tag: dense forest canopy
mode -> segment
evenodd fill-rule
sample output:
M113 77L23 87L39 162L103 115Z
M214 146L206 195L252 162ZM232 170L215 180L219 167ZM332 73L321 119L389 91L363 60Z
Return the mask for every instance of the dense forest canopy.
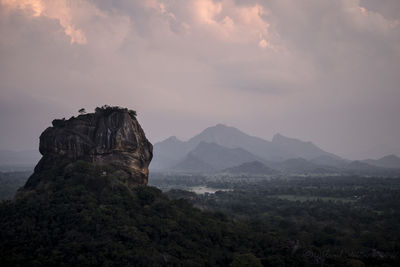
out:
M53 173L58 183L43 191L15 201L4 201L0 206L0 257L4 266L41 266L46 265L157 266L161 265L174 266L322 266L396 266L399 262L400 237L398 231L400 227L400 180L393 178L338 177L313 178L295 177L288 179L252 180L218 180L199 176L185 179L164 175L162 180L155 178L152 183L168 182L170 186L188 188L196 183L221 188L230 188L234 190L200 195L184 190L170 190L167 195L151 186L130 190L122 184L116 184L113 176L103 176L95 166L79 162L66 172L58 170Z

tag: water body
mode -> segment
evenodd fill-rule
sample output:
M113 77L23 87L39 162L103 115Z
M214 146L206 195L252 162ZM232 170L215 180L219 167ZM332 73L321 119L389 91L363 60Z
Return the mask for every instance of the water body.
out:
M203 194L208 193L213 194L218 191L232 191L232 189L227 189L215 188L203 186L198 186L194 187L190 187L186 190L191 191L197 194Z

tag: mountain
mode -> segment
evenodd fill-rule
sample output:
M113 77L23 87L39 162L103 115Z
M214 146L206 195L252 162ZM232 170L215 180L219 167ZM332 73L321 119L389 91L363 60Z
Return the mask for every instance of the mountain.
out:
M154 161L151 167L153 169L165 169L174 166L184 159L186 155L198 146L201 142L212 143L231 149L240 148L260 158L256 160L279 161L283 161L292 158L302 157L306 159L310 159L322 156L328 156L337 159L341 158L331 153L326 152L309 142L305 142L295 139L285 137L279 134L274 136L273 141L268 141L258 137L251 136L233 127L226 126L222 124L218 124L215 126L207 128L197 135L185 142L172 137L155 144L154 149Z
M341 158L331 153L325 151L321 149L312 143L310 142L305 142L297 139L291 138L286 137L280 134L275 134L271 142L284 151L291 155L292 158L303 158L308 160L313 159L320 157L330 157L334 159L339 159Z
M151 169L155 170L159 170L166 169L177 164L181 160L182 160L189 151L188 148L187 143L182 141L178 139L174 136L172 136L161 142L155 144L154 149L154 156L150 166Z
M315 173L313 174L322 173L335 173L339 171L335 168L327 166L319 165L306 160L307 159L299 158L292 158L294 159L289 159L282 162L268 162L267 165L272 168L281 171L285 173L296 174L300 174Z
M205 162L195 156L191 154L188 154L182 161L175 165L172 169L176 171L189 172L212 172L216 170L216 168L212 165Z
M189 147L193 147L202 141L204 142L213 143L229 148L241 148L264 159L271 160L281 160L281 159L290 157L292 156L273 144L269 141L265 140L261 138L248 135L241 131L233 127L226 126L222 124L217 124L216 126L210 127L206 129L199 134L188 140Z
M384 168L393 168L400 169L400 158L395 155L388 155L386 156L381 158L377 160L369 159L362 161L364 162L370 165L371 165Z
M195 169L198 171L207 172L215 170L220 170L250 161L261 160L260 158L241 148L229 148L219 145L215 143L209 143L201 141L196 147L196 148L189 152L188 155L173 169L177 169L187 171ZM193 165L197 163L196 167Z
M369 164L362 161L356 161L358 160L350 162L348 165L347 164L343 170L347 173L355 174L360 175L369 175L367 176L376 175L380 175L389 176L393 174L396 174L396 171L391 171L391 169L388 169L375 166Z
M350 161L343 159L327 155L322 155L320 156L319 156L310 160L310 162L311 162L318 165L329 166L333 167L342 168L346 166Z
M349 163L346 167L347 170L358 171L362 171L371 172L376 170L378 168L375 166L373 166L367 163L360 161L356 160Z
M251 161L253 162L248 162L241 164L237 166L231 167L224 170L222 172L226 173L235 174L240 174L261 175L271 175L278 174L279 172L267 166L261 162L259 161Z

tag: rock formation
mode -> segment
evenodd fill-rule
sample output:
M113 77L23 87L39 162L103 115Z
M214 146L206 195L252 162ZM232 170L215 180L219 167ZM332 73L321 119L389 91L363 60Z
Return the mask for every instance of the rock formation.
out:
M152 145L147 139L144 132L136 119L136 115L135 111L117 107L104 106L96 109L95 113L85 114L74 117L68 120L54 120L51 127L47 128L40 136L40 152L43 156L35 168L34 174L30 177L22 191L35 188L38 184L43 183L43 179L51 179L42 174L47 171L59 168L67 168L67 166L75 162L82 161L92 164L101 170L104 165L104 171L101 171L101 175L111 175L118 176L118 179L123 182L131 188L140 185L146 185L148 181L148 169L152 156Z

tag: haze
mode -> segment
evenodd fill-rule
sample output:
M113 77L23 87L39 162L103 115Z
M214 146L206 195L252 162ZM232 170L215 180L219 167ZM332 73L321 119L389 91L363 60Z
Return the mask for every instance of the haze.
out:
M123 106L137 110L138 118L148 137L153 143L174 135L185 140L207 127L220 123L234 126L247 133L269 139L276 133L313 142L326 150L350 159L375 158L388 154L400 154L400 104L400 2L396 0L220 0L139 0L135 1L45 0L0 0L0 149L18 150L37 149L39 135L54 119L76 115L81 107L91 112L96 106L106 104Z

